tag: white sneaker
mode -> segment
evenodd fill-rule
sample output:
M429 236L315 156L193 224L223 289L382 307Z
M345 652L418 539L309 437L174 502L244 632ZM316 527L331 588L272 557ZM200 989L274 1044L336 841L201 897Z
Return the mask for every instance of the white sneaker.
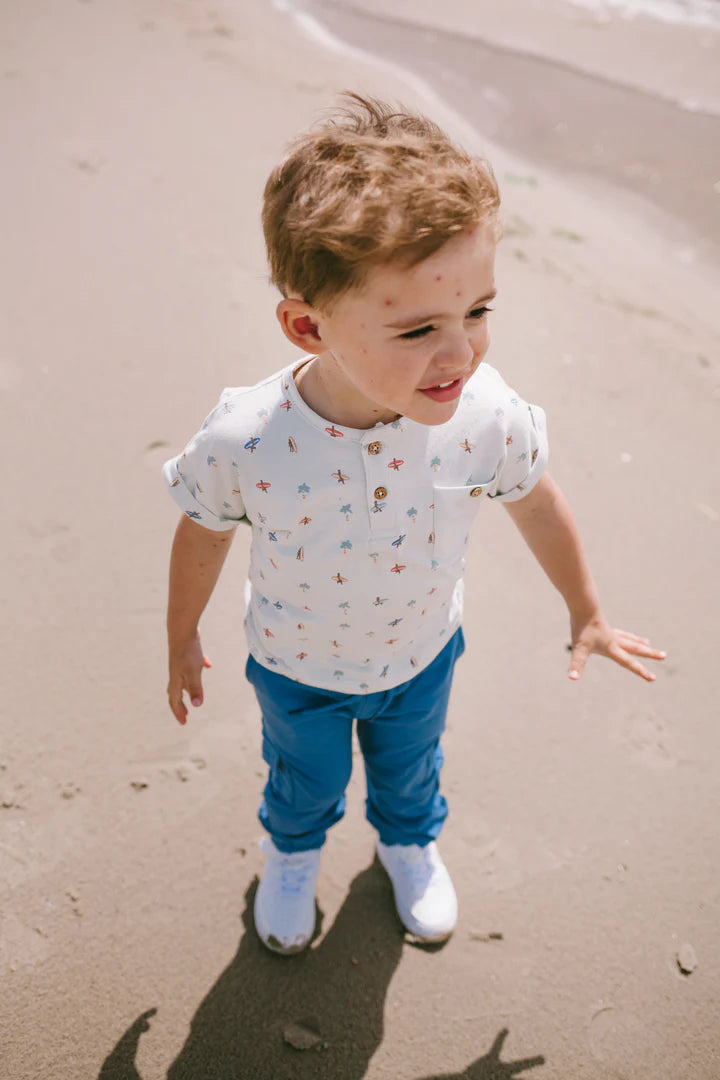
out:
M407 930L416 937L428 943L443 942L453 933L457 920L457 898L450 876L434 841L423 847L416 845L385 845L378 839L377 846L378 857L389 875L393 888L396 906L401 919Z
M288 854L279 851L268 836L260 839L260 848L266 856L265 870L257 890L254 903L254 921L258 935L267 948L280 954L293 954L302 951L310 942L315 926L315 885L320 863L321 848Z

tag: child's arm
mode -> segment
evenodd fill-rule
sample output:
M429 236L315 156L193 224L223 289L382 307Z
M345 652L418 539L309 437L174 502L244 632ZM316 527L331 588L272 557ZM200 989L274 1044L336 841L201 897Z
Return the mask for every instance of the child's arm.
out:
M169 655L169 679L167 691L170 707L179 723L186 724L187 710L183 698L183 691L187 692L193 705L202 705L202 668L211 666L209 659L203 654L198 628L200 618L216 584L234 535L234 531L211 531L183 514L176 530L171 555L167 620Z
M601 612L596 588L583 549L573 514L564 496L546 471L531 492L522 499L504 504L527 544L552 582L564 597L570 614L572 642L572 654L568 674L571 679L579 679L589 655L594 652L608 657L649 681L656 678L637 658L641 656L660 660L665 658L665 653L652 648L647 639L609 626Z

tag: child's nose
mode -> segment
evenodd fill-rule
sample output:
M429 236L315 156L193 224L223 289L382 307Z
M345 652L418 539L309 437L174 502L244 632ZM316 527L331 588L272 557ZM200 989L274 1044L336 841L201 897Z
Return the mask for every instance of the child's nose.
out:
M435 355L435 362L438 368L443 369L458 371L470 364L474 356L474 349L472 343L465 334L445 343L443 348Z

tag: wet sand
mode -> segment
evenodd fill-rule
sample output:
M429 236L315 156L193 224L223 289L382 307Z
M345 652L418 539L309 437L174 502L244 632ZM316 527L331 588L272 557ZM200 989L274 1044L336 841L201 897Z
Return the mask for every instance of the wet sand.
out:
M360 6L324 0L314 0L299 5L342 41L417 73L478 130L495 143L566 178L577 187L609 204L626 192L657 207L664 214L658 225L676 245L686 247L686 257L706 259L718 266L720 252L720 115L686 97L684 106L646 87L629 86L623 81L583 70L569 49L562 60L444 28L437 14L430 25L411 10L397 18L371 3L367 12Z
M417 78L325 49L284 12L244 0L207 5L186 0L42 0L2 10L2 116L6 138L0 218L5 258L0 267L0 390L3 406L5 608L0 633L5 672L0 763L0 1072L10 1080L292 1079L447 1080L525 1075L552 1080L716 1080L720 964L717 951L720 673L717 654L719 488L716 463L720 382L717 274L663 228L654 206L602 182L603 199L570 173L506 149L469 125ZM611 621L648 635L670 654L651 687L595 658L578 686L566 679L564 609L499 508L488 508L472 534L467 577L466 657L458 668L445 744L444 788L452 810L441 844L460 896L460 924L448 946L432 953L404 943L363 814L362 770L355 768L346 816L329 838L318 886L319 935L310 953L289 962L261 950L248 915L260 863L256 809L263 778L257 707L243 676L242 589L249 538L241 535L202 625L211 660L204 707L180 730L165 704L164 608L168 551L176 513L160 481L160 465L195 429L224 386L256 382L294 355L276 329L258 221L261 188L284 143L348 86L417 105L492 159L503 187L506 231L499 253L491 358L509 382L548 411L552 471L572 500ZM452 0L440 12L450 28L477 18L483 5ZM578 27L555 12L557 38Z

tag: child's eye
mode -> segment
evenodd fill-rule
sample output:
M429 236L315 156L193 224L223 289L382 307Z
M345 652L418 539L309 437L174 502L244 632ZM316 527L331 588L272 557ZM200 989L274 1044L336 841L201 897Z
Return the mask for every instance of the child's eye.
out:
M437 328L432 325L428 325L399 334L400 339L409 340L417 339L425 336ZM480 319L493 310L488 306L481 306L470 311L467 317L476 320Z
M435 329L435 327L431 325L427 325L401 334L399 335L401 339L410 340L422 337Z

